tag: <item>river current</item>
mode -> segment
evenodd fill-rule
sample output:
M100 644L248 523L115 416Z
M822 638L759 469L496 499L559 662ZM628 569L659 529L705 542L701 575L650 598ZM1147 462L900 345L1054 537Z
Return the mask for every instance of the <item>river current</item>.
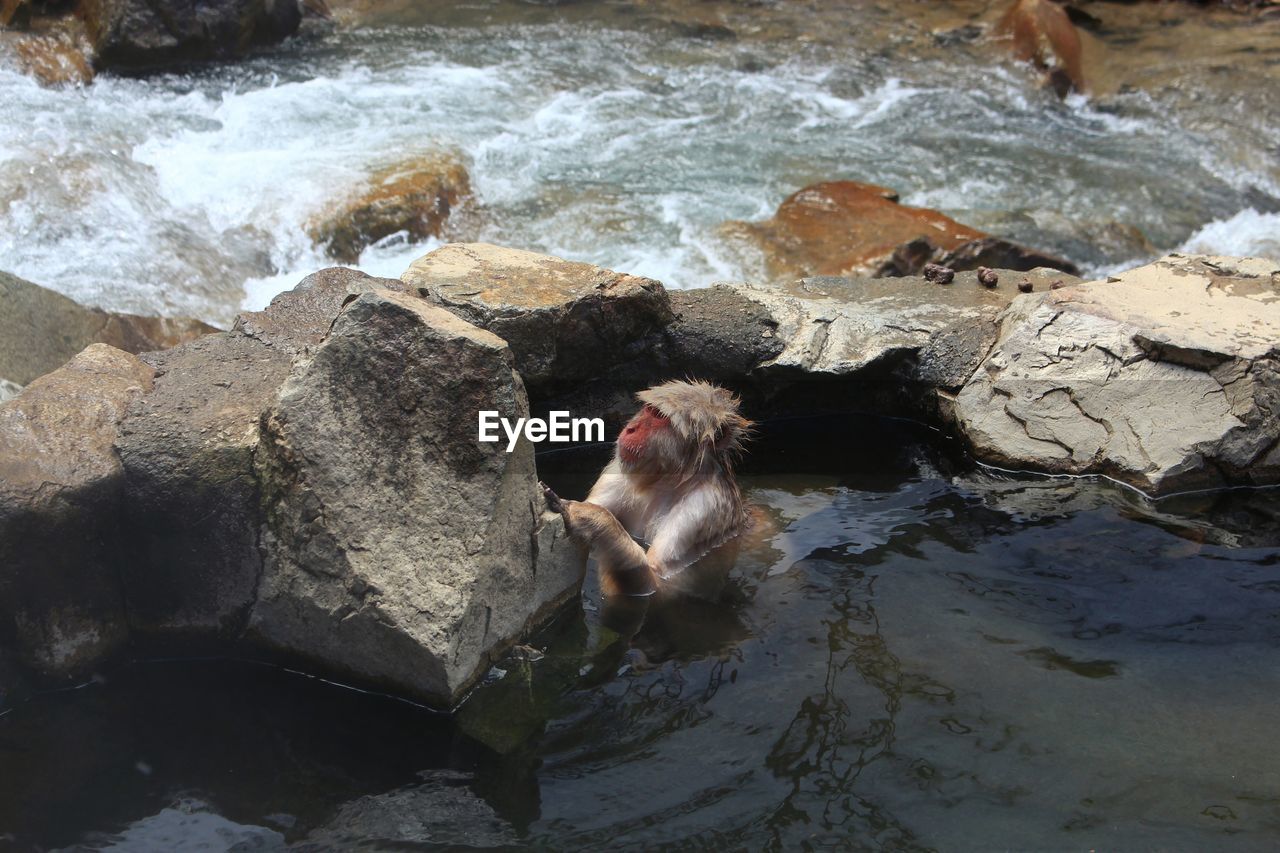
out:
M1237 254L1280 254L1280 173L1266 141L1232 103L1173 110L1164 98L1138 91L1060 101L1029 70L982 46L895 46L896 36L852 29L847 40L706 39L655 28L534 9L480 22L346 29L300 37L241 63L133 79L104 75L83 89L48 89L0 68L0 268L90 303L140 313L185 313L226 326L241 307L256 308L327 262L305 233L304 225L389 164L436 149L460 153L469 168L476 200L446 235L542 251L653 277L676 289L765 276L759 257L726 242L718 227L726 220L766 218L789 193L815 181L848 178L894 187L907 203L938 208L965 223L1066 256L1094 274L1178 248ZM395 236L366 251L358 264L371 273L397 276L436 241L414 246Z

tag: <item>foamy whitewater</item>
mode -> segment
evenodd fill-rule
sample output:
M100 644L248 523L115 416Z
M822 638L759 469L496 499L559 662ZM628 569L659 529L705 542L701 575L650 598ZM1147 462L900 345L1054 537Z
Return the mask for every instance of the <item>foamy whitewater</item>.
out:
M757 258L735 252L718 232L724 220L767 218L786 195L813 181L849 178L895 187L907 203L939 208L964 222L1071 258L1097 271L1177 248L1240 254L1277 254L1277 213L1257 210L1257 196L1280 196L1268 177L1205 154L1214 148L1143 96L1128 96L1102 106L1078 97L1063 103L1037 87L1031 72L992 60L989 66L877 59L790 48L783 56L762 56L760 48L561 25L517 28L367 31L293 42L241 64L140 80L102 77L83 90L43 89L19 74L0 69L0 268L110 310L193 314L225 326L242 307L258 308L308 273L330 264L303 232L308 219L364 186L371 173L423 150L457 150L467 163L478 202L461 237L542 251L650 276L678 288L763 276ZM373 274L395 276L438 241L410 245L401 234L365 251L358 266Z

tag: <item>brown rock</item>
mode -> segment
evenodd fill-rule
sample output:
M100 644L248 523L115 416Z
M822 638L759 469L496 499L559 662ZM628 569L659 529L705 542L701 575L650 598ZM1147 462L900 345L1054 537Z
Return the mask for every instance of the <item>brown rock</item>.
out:
M0 32L0 52L12 52L21 70L46 86L73 85L85 85L92 81L94 75L89 59L89 45L82 26L77 20L69 19L39 32Z
M971 270L982 264L1018 270L1047 266L1074 274L1077 270L1070 262L996 238L961 224L936 211L897 204L897 194L882 187L850 181L837 181L811 185L786 198L771 220L753 223L733 222L725 225L728 234L747 238L763 250L770 274L779 279L791 279L814 275L854 275L887 276L915 275L930 261L957 270Z
M33 671L54 679L78 676L125 641L127 629L116 564L110 555L117 545L123 472L113 447L127 406L152 387L152 370L134 356L102 344L91 345L61 368L32 382L19 397L0 405L0 645L16 650L18 659Z
M314 241L325 246L330 257L345 263L355 263L364 248L390 235L403 231L416 241L440 235L452 209L471 193L468 175L464 166L454 156L433 154L396 165L373 176L368 190L340 205L338 209L309 224L307 230Z
M105 343L131 353L165 349L217 331L214 327L191 318L159 318L110 313L94 308L87 308L56 292L0 271L0 377L22 385L60 366L90 343Z
M923 277L928 281L943 284L949 284L954 280L955 270L938 264L930 263L924 266L922 270Z
M999 276L996 271L984 266L977 269L977 279L979 283L987 287L992 288L996 287L999 282Z
M1014 54L1020 60L1030 62L1044 73L1049 84L1063 97L1071 90L1085 91L1086 83L1082 67L1082 48L1080 36L1065 10L1059 5L1049 0L1016 0L997 25L996 34L1010 40Z
M1023 279L1018 283L1018 288L1021 293L1029 293L1034 291L1034 284L1028 279Z

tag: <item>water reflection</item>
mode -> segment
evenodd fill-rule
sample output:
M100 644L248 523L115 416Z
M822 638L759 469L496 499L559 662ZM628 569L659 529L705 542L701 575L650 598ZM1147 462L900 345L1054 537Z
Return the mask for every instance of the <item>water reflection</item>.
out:
M784 444L789 471L749 470L743 487L772 520L770 535L745 547L718 593L610 610L590 582L581 604L510 660L451 719L254 668L137 667L87 690L39 699L0 719L0 828L20 849L135 839L185 826L202 837L239 838L260 845L415 847L431 844L568 849L636 849L660 846L765 849L1273 849L1280 840L1280 746L1273 736L1280 683L1280 549L1274 492L1220 493L1153 503L1106 483L1018 478L968 467L943 443L898 422L840 425L849 440L805 450L785 433L763 436L754 457L775 465L774 438ZM600 462L590 451L542 472L563 495L585 490Z

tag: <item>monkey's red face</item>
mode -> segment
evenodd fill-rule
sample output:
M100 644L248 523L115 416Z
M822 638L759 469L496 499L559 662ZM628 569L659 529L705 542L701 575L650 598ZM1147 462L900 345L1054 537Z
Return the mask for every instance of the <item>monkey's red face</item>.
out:
M617 445L620 459L628 465L634 465L653 455L655 442L666 444L665 439L669 439L673 431L669 419L651 406L647 405L634 416L623 429L619 437Z

